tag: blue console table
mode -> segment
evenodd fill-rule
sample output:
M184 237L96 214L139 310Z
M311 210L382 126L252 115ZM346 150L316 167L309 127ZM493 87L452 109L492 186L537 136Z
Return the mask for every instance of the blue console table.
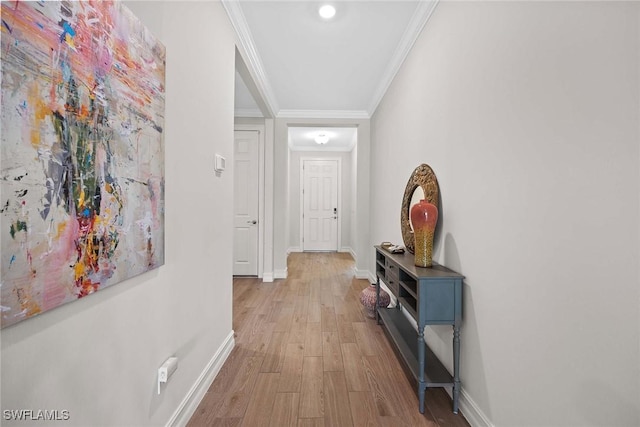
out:
M410 254L393 254L376 245L376 293L379 302L380 280L384 281L398 301L397 307L389 309L380 306L377 311L377 322L383 325L387 334L417 383L420 413L424 413L424 400L426 387L453 387L453 412L458 414L460 387L459 367L460 361L460 331L462 312L462 284L464 276L434 262L433 268L422 268L414 266L414 256ZM424 329L426 325L453 325L453 375L451 375L426 344L424 338ZM417 322L417 331L402 311L401 307Z

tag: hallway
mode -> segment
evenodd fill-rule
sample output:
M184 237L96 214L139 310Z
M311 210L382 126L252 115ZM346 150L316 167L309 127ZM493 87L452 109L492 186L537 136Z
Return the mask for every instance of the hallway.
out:
M425 415L418 413L418 402L414 387L407 379L381 328L364 315L358 296L369 282L353 278L353 259L347 253L292 253L288 259L288 279L266 284L257 279L240 278L234 280L233 326L236 334L235 348L203 399L188 426L332 426L469 426L461 415L452 415L450 398L442 389L428 389Z

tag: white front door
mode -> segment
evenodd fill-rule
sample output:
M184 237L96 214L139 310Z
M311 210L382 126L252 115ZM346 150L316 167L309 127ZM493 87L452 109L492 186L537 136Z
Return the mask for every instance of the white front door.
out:
M233 275L258 275L258 242L259 184L258 166L259 152L259 131L235 131L234 144L234 236L233 259Z
M303 251L338 251L338 160L303 160Z

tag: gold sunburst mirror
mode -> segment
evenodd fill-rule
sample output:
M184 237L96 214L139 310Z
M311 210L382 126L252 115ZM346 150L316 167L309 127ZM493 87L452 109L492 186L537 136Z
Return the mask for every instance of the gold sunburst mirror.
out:
M440 210L439 203L439 187L437 179L431 167L426 164L420 164L413 172L407 183L402 203L401 214L401 229L404 246L410 253L414 254L414 240L413 229L410 218L410 211L412 206L423 199L434 205Z

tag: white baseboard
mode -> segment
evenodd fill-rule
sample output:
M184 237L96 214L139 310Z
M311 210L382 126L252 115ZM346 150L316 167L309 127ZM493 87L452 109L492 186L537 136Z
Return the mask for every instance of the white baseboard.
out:
M284 270L275 270L274 273L274 279L286 279L288 275L288 269L285 268Z
M472 427L494 427L493 423L488 418L466 392L464 388L461 388L459 407L460 411Z
M367 270L360 270L356 268L354 268L354 272L356 280L357 279L367 279L369 278L369 274Z
M349 253L353 255L353 251L352 248L348 247L341 247L338 252L345 253Z
M193 415L204 396L225 362L235 345L234 335L234 331L232 330L200 375L166 425L167 427L180 426L186 426Z
M376 283L377 281L376 276L370 272L367 271L368 275L368 277L367 277L371 284L372 283Z
M461 387L459 402L459 411L469 423L471 427L495 427L494 425L471 398L463 387ZM444 389L452 400L452 387L445 387ZM414 327L417 331L417 326L414 322ZM409 316L411 315L407 314L405 315Z
M274 278L274 276L272 272L264 272L262 277L263 281L268 283L273 282Z
M300 247L289 247L287 251L287 255L289 255L291 253L298 253L303 252L302 248Z

